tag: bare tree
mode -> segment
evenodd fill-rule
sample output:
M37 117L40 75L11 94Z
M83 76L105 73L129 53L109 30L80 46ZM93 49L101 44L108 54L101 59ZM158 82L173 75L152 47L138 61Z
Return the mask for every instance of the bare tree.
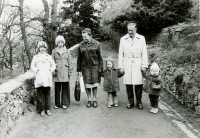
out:
M0 0L0 18L1 16L3 11L5 0Z
M29 66L30 66L32 58L32 57L28 43L26 31L26 27L24 21L24 13L23 6L24 0L17 0L19 1L19 5L20 17L20 24L22 35L22 37L24 41L24 43L26 54L28 58Z

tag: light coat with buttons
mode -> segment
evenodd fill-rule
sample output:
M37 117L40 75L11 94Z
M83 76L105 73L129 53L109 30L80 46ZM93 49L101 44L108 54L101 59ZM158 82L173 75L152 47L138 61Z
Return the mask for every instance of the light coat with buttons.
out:
M146 42L144 36L140 35L136 33L136 34L133 40L129 36L128 34L124 36L120 39L119 53L118 58L118 68L122 68L125 72L124 78L123 81L124 84L129 84L136 85L143 84L143 79L141 71L141 68L147 68L148 66L148 57L147 53Z
M52 87L52 72L55 70L56 66L54 61L50 55L45 53L43 54L39 53L33 57L31 64L31 68L35 73L36 71L35 87L35 88L42 87Z
M55 73L56 72L54 76L53 77L53 81L56 82L68 82L72 73L71 53L70 52L66 47L63 47L61 51L58 47L56 48L52 51L52 56L56 64L56 69Z

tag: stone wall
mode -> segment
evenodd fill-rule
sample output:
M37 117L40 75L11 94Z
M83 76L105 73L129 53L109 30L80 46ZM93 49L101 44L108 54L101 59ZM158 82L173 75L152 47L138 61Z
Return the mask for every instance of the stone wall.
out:
M15 128L16 122L16 121L19 117L19 116L24 114L30 102L34 103L33 101L35 100L35 96L34 79L33 79L35 74L33 72L29 71L15 78L0 85L0 138L5 138L7 134L8 134Z
M7 135L14 129L16 124L16 120L22 115L25 113L28 108L29 104L30 103L34 105L36 104L36 90L34 87L34 83L35 73L32 71L27 71L26 73L22 74L15 78L4 83L0 85L0 138L6 138L6 134ZM77 53L77 49L79 45L77 44L69 49L71 52L72 57L76 57L78 52Z

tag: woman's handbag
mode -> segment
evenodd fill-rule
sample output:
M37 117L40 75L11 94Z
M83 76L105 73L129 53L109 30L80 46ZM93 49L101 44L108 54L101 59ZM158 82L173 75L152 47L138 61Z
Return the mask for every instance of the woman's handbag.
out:
M74 96L76 101L80 101L81 91L80 87L80 83L78 77L77 78L77 79L75 83Z

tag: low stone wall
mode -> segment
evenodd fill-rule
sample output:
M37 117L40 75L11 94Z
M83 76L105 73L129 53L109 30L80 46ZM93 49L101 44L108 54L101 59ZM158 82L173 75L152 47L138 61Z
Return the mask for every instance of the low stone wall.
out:
M152 50L149 54L151 56L149 57L151 61L156 61L159 65L161 69L161 71L160 71L163 81L163 86L164 90L165 90L174 96L177 100L179 102L183 105L184 105L194 110L195 110L196 113L200 115L200 85L199 87L200 80L197 78L200 78L200 65L198 64L191 65L191 64L188 65L186 64L178 66L178 67L170 63L166 60L164 59L166 58L164 52L162 55L164 56L154 54L156 52ZM159 51L158 49L157 53Z
M29 103L36 104L36 90L34 87L34 83L35 73L32 71L27 71L26 73L22 74L19 76L0 85L0 138L6 138L6 134L7 135L14 129L16 124L16 120L22 115L24 114L28 107ZM76 57L78 53L77 49L79 45L77 44L69 49L71 52L72 57Z
M11 80L4 83L0 86L0 138L5 138L7 134L8 134L15 128L16 122L20 115L23 115L26 110L28 106L28 103L32 102L35 100L35 96L34 79L33 80L35 73L33 72L29 71Z
M200 114L200 95L198 85L196 81L195 83L194 77L200 70L198 69L194 69L196 68L194 64L194 66L189 66L185 65L184 67L175 67L171 65L165 66L167 65L163 65L161 69L162 70L163 70L161 74L162 74L164 85L163 85L165 89L173 95L174 95L177 100L183 105L195 110L197 114Z

